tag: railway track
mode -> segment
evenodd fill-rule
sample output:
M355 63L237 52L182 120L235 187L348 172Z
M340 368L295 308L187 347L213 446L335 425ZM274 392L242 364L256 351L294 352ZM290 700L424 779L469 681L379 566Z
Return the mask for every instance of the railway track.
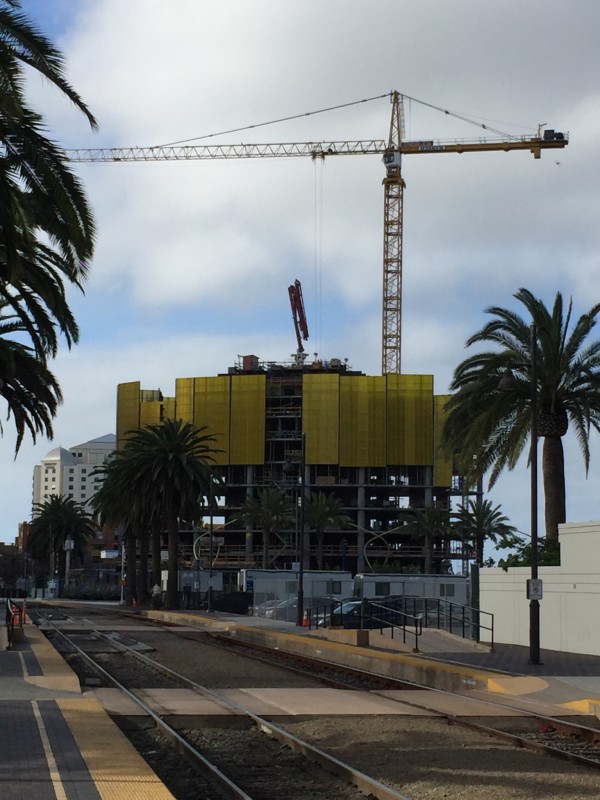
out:
M107 681L125 694L152 720L162 736L178 749L204 777L206 784L200 792L218 792L220 797L244 800L278 800L284 797L294 800L308 800L317 797L335 797L341 800L357 800L366 796L379 800L408 800L405 796L263 718L169 668L98 630L89 631L93 638L104 640L117 653L134 659L137 667L132 681L131 665L115 664L114 658L88 652L48 618L45 622L54 628L54 636L66 640L67 649L75 652ZM180 731L163 719L150 704L140 697L136 688L125 682L157 687L157 673L166 678L168 688L186 687L213 701L241 719L241 727L227 730L226 736L214 728ZM213 796L200 793L200 798Z
M251 649L244 643L226 636L194 632L161 626L161 631L183 644L187 639L192 646L201 637L203 646L209 641L213 648L248 658L249 654L266 666L274 666L294 674L307 676L324 684L336 688L368 691L370 695L380 696L391 708L399 704L429 714L427 724L432 744L438 734L434 726L451 726L471 731L473 735L480 735L490 740L488 761L501 763L506 754L502 749L508 747L515 752L525 749L582 765L588 770L600 768L600 731L595 728L559 719L521 712L518 717L506 715L513 710L504 703L485 703L493 717L479 718L468 717L468 711L459 715L435 710L440 698L449 694L384 676L369 674L319 660L305 658L253 645ZM199 749L218 771L226 771L233 781L244 778L250 763L257 763L256 786L243 788L249 797L296 797L288 787L298 785L299 797L353 797L358 795L347 795L340 792L349 788L347 771L338 789L328 783L324 786L315 783L315 768L296 756L289 764L284 759L294 746L307 754L313 748L312 756L320 761L323 756L330 759L332 749L338 755L348 751L342 748L337 753L331 737L317 731L311 742L301 740L303 732L315 733L312 723L291 718L285 725L286 730L252 714L239 705L234 712L246 721L241 729L224 733L212 729L208 734L206 730L185 731L185 741L194 748ZM420 796L405 787L417 785L417 781L399 782L391 778L388 762L373 764L372 756L368 764L358 763L362 770L348 766L356 762L349 755L346 762L344 757L329 763L328 770L354 769L354 783L359 785L362 792L372 796L411 798ZM174 681L189 680L173 670L164 670L155 658L142 657L115 642L113 637L108 637L114 649L113 654L99 657L104 669L108 661L114 673L116 661L135 658L138 663L144 663L151 673L138 672L139 685L175 686ZM407 726L416 725L414 718L390 716L387 720L380 720L382 732L389 731L391 736L399 740L398 731ZM274 785L268 769L279 759L282 766L276 771L287 776L284 780L286 791L275 790L275 794L264 793ZM545 760L544 772L565 778L570 767L553 766L550 760ZM71 624L73 628L93 630L95 624L94 620L79 621L74 614ZM479 748L480 744L474 744L464 733L458 748ZM367 774L376 774L375 791L361 782ZM504 797L532 797L526 790L524 794L488 795ZM356 731L366 730L367 722L356 720ZM337 735L342 726L329 721L329 729L335 729ZM390 693L397 689L403 690L401 699L397 699ZM242 754L238 768L233 762L235 753ZM453 773L472 768L453 765ZM584 793L580 797L596 797L598 785L596 781L596 793ZM257 743L267 739L264 752ZM102 639L106 632L98 631L94 635ZM440 797L454 797L451 792L439 794ZM213 693L219 701L223 701L222 693ZM461 697L461 703L469 704L469 698ZM320 737L326 747L318 747ZM438 797L436 793L428 793L427 797ZM249 751L245 750L244 741L248 742ZM198 794L202 799L212 795ZM192 795L185 795L186 800L192 800ZM579 798L578 794L570 793L573 798ZM426 724L420 720L418 728ZM543 797L555 797L551 793ZM226 794L222 796L245 796ZM416 765L419 759L412 758ZM135 625L143 621L138 618ZM387 746L389 739L383 738ZM239 777L235 769L241 770ZM411 773L407 769L407 779ZM445 775L441 780L449 780ZM85 611L91 616L89 608ZM514 756L512 762L518 763ZM427 700L421 699L427 694Z

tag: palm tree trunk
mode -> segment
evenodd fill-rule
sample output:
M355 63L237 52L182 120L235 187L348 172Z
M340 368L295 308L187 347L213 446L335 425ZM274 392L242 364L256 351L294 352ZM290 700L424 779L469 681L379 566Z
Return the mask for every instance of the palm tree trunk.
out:
M179 539L177 515L174 511L169 510L167 519L168 537L168 575L166 597L166 609L177 609L179 606L178 589L178 549Z
M268 569L269 540L270 538L269 534L266 530L262 530L262 535L263 539L262 543L263 547L262 562L262 569Z
M424 554L424 574L432 574L432 562L433 538L431 532L426 532L424 538L424 544L423 548Z
M323 555L324 543L324 537L325 533L324 530L317 530L317 554L316 552L317 560L317 570L323 570L324 566L323 567L324 561Z
M136 538L133 530L126 531L126 556L127 560L125 589L124 598L126 604L131 605L136 594Z
M137 592L138 602L144 603L149 599L148 578L149 537L148 529L145 526L144 531L140 530L140 552L139 567L137 575Z
M153 583L162 586L161 553L161 526L160 522L155 520L152 524L151 536L152 540L152 563Z
M545 527L547 540L558 540L558 526L566 521L565 479L564 474L564 454L561 436L546 436L544 438L542 458L545 506Z

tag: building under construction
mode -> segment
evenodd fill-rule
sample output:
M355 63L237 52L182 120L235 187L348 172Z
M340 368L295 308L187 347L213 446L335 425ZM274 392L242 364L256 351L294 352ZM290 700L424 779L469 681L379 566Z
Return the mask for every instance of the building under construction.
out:
M286 569L298 562L302 548L305 568L317 566L317 544L300 509L299 497L319 492L336 495L349 521L339 530L326 531L320 567L360 572L375 565L384 570L447 572L450 561L470 558L461 542L436 538L432 549L402 531L406 509L421 509L431 505L450 509L453 497L462 500L466 494L459 476L439 448L446 396L435 396L432 375L390 374L372 377L351 369L345 360L333 359L328 361L297 359L291 363L262 363L257 356L244 356L223 375L176 379L175 397L166 397L158 390L143 390L138 381L118 385L117 436L119 448L123 447L128 431L172 417L190 422L216 436L215 464L224 486L213 528L218 545L212 554L215 568L232 569L261 566L263 557L262 531L247 529L239 512L246 501L267 487L277 487L288 494L296 520L274 537L269 548L269 566ZM208 560L208 536L200 557ZM304 529L304 548L299 547L299 529Z

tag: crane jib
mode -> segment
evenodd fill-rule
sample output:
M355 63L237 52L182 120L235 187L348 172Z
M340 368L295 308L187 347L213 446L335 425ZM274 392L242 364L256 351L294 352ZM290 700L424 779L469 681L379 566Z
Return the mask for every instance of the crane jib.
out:
M355 140L348 141L214 145L167 147L100 148L65 150L66 157L72 162L124 162L147 161L198 160L275 158L290 157L309 157L313 159L324 159L330 156L353 155L383 155L390 152L389 144L381 140ZM535 154L544 149L564 148L568 143L568 134L545 131L544 137L523 137L517 138L439 141L427 140L399 142L391 149L404 154L449 153L521 150L529 150ZM549 132L554 138L546 137Z

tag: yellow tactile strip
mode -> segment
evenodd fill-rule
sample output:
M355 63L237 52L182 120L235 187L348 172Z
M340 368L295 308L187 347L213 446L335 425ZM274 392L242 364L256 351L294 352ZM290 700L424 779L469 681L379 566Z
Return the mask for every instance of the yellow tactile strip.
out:
M60 698L57 702L75 739L102 800L175 800L173 796L132 746L115 724L111 721L97 701L92 696L81 698Z
M42 671L42 676L24 676L27 682L43 688L59 691L69 691L79 695L81 692L79 680L61 655L35 625L30 624L23 626L26 639L29 643L33 652L39 663Z

